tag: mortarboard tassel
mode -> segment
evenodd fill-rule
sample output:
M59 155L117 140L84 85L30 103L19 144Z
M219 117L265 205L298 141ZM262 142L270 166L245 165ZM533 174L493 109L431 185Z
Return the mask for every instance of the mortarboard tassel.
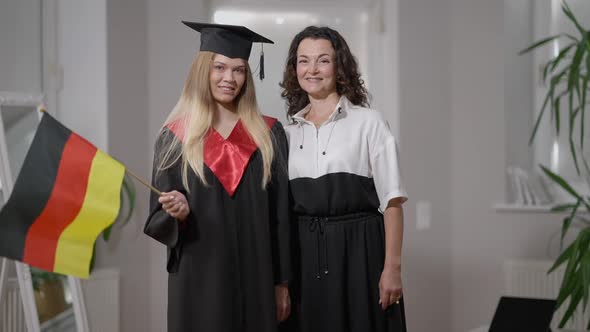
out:
M263 80L265 78L264 69L264 54L263 47L262 45L262 49L260 57L260 65L259 76L260 80Z

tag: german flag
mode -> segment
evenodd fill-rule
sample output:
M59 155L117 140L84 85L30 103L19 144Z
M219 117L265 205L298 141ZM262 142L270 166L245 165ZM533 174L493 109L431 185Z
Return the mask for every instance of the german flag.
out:
M0 212L0 256L20 261L35 267L49 271L88 279L94 244L98 235L114 222L120 209L120 195L125 169L123 165L95 147L89 142L64 126L48 114L44 112L9 199Z

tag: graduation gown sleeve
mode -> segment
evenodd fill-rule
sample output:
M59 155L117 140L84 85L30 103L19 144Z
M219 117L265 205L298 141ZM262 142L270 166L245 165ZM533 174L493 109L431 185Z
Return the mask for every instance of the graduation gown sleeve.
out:
M182 252L182 230L183 226L180 221L172 217L162 209L162 205L158 201L158 195L152 191L150 194L150 212L144 228L144 233L167 246L168 252L167 268L168 272L172 273L177 271ZM167 148L174 136L168 129L164 129L159 136L155 146L152 180L152 185L160 191L165 192L176 190L183 193L186 197L187 193L183 186L180 167L180 159L174 163L171 167L161 171L157 170L158 158L162 150ZM192 215L191 213L185 222L189 222Z
M272 164L272 177L268 187L272 244L272 252L274 281L276 285L291 280L291 268L292 260L291 253L289 199L288 180L288 145L285 132L281 123L277 121L271 128L271 132L275 157Z

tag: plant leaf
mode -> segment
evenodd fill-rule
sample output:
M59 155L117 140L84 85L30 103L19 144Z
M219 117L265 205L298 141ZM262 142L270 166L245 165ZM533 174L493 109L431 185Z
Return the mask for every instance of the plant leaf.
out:
M555 182L561 187L565 190L571 195L578 200L584 201L581 197L565 180L542 165L540 165L541 168L546 175ZM585 204L587 208L590 207Z
M565 280L566 276L570 276L574 274L573 272L576 271L577 264L578 260L578 258L580 255L580 251L579 251L581 240L581 234L578 234L575 241L573 242L573 246L574 246L572 254L570 257L566 266L566 269L564 273L564 278Z
M122 219L123 224L127 223L131 219L135 206L136 196L136 192L135 187L133 182L131 181L126 177L125 176L122 186L122 192L126 195L127 199L128 206L127 215Z
M570 296L575 289L578 276L574 274L575 275L564 273L562 282L556 302L556 309L562 306L567 298ZM572 260L568 258L568 264Z
M562 223L562 227L560 241L560 249L564 248L563 247L563 241L566 234L573 220L571 216L565 217Z
M551 85L555 86L559 84L564 76L569 72L572 66L570 65L572 64L568 64L559 72L551 77L550 84ZM566 92L569 92L567 89Z
M568 261L572 254L574 250L574 246L572 242L565 250L564 250L556 260L553 265L549 270L548 273L552 273L553 272L560 266L567 261ZM564 282L563 280L562 285L562 287Z
M581 300L583 295L582 293L583 293L582 287L577 287L572 293L572 294L570 298L570 302L566 311L559 324L559 328L563 328L567 322L572 317L574 312Z
M577 205L574 203L568 203L566 204L562 204L554 206L550 209L550 212L563 212L568 210L571 209Z
M550 61L549 61L543 66L542 77L542 81L545 82L547 78L548 73L550 72L550 68L552 68L553 60Z
M590 252L588 249L588 242L587 240L580 249L583 254L580 263L580 268L582 275L583 300L583 311L587 306L589 297L590 285Z
M569 142L570 151L572 158L573 159L577 174L580 175L580 170L579 166L578 159L575 147L575 143L573 137L573 128L572 128L574 125L575 115L571 116L570 124L571 122L570 129L570 136L568 140Z
M93 247L91 259L89 269L89 270L91 273L94 269L96 257L96 242L95 242Z
M590 76L586 75L582 82L582 95L579 104L581 116L580 129L580 139L581 149L583 152L584 148L585 124L585 118L586 102L589 80ZM586 55L587 62L590 62L590 53ZM590 65L588 65L586 70L590 70Z
M578 175L580 174L580 170L575 145L575 141L572 139L575 131L575 120L577 112L574 112L575 105L574 104L574 93L579 91L579 85L578 81L580 65L583 57L584 51L583 47L577 46L574 56L571 62L571 68L568 74L567 83L568 98L569 122L569 142L571 155ZM583 41L586 39L584 35ZM565 4L566 8L567 4Z
M577 43L572 43L565 47L566 48L561 49L557 57L552 61L551 62L551 66L549 70L550 70L552 73L555 68L567 54L576 44Z
M584 167L585 167L586 173L586 181L589 188L590 186L590 166L587 161L585 157L582 154L582 159ZM588 200L590 200L590 197L587 197Z
M572 88L579 94L579 81L580 69L582 62L584 58L585 50L586 49L583 44L585 44L587 40L587 36L584 36L581 42L577 47L573 57L570 63L571 65L571 69L568 76L568 90L573 92Z
M572 22L581 34L584 36L586 35L586 30L581 26L573 13L570 8L567 4L566 1L562 1L562 10L565 14Z
M562 34L558 34L550 37L545 38L536 42L524 49L518 52L519 55L522 55L530 51L546 44L562 36Z
M107 242L109 241L112 230L113 224L110 224L103 232L103 238L105 242Z
M543 82L545 82L547 77L548 72L553 72L556 68L561 62L570 50L578 44L576 43L571 43L564 48L559 51L558 56L547 62L543 69Z
M551 97L553 91L553 87L551 87L546 96L541 109L538 116L537 117L532 133L529 139L529 145L532 145L532 143L535 137L542 119L548 103Z
M577 175L581 175L579 163L578 158L578 153L576 147L575 136L574 138L576 123L576 119L580 111L580 107L576 107L576 108L572 110L569 116L570 117L569 126L569 133L568 140L570 151L571 156L574 162L574 165L577 172ZM570 104L572 101L570 93ZM583 158L583 154L579 155Z
M558 96L555 100L552 101L553 107L553 111L555 114L555 124L556 134L559 138L560 130L560 104L561 100ZM553 96L552 94L552 98L553 100Z
M569 256L568 263L563 278L562 286L559 293L557 301L557 309L564 303L568 296L570 297L570 302L566 311L561 321L559 327L562 328L568 320L572 317L575 310L584 296L584 283L582 265L579 269L577 266L583 263L582 259L588 251L588 246L590 243L590 228L586 228L580 232L572 244L573 250Z
M561 80L567 73L571 66L572 65L568 65L559 72L559 73L553 76L550 81L550 85L545 97L542 107L537 118L531 135L529 139L529 145L531 145L535 137L547 106L550 100L552 102L551 105L553 105L554 99L554 95L555 87L559 84ZM568 93L568 90L565 90L558 95L558 99L559 98ZM559 126L561 125L556 123L556 133L559 133ZM552 110L551 115L552 119L556 116Z
M105 241L109 241L113 228L114 224L120 223L123 225L129 222L133 214L135 206L136 193L135 188L132 181L126 176L123 179L121 190L121 203L119 212L115 222L108 227L103 231L103 238Z
M563 241L568 230L570 226L576 215L578 209L581 203L581 199L578 199L571 212L569 216L565 218L563 222L561 236L560 243L560 247L564 246L563 245Z

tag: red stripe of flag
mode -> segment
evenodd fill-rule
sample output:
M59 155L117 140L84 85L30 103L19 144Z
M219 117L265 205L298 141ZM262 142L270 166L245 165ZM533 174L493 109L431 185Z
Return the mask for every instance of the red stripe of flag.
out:
M43 211L30 227L26 237L23 261L31 265L45 270L52 271L54 266L57 244L64 229L72 222L79 212L82 206L86 193L91 164L96 153L96 148L77 135L71 134L64 147L55 183L48 201Z

